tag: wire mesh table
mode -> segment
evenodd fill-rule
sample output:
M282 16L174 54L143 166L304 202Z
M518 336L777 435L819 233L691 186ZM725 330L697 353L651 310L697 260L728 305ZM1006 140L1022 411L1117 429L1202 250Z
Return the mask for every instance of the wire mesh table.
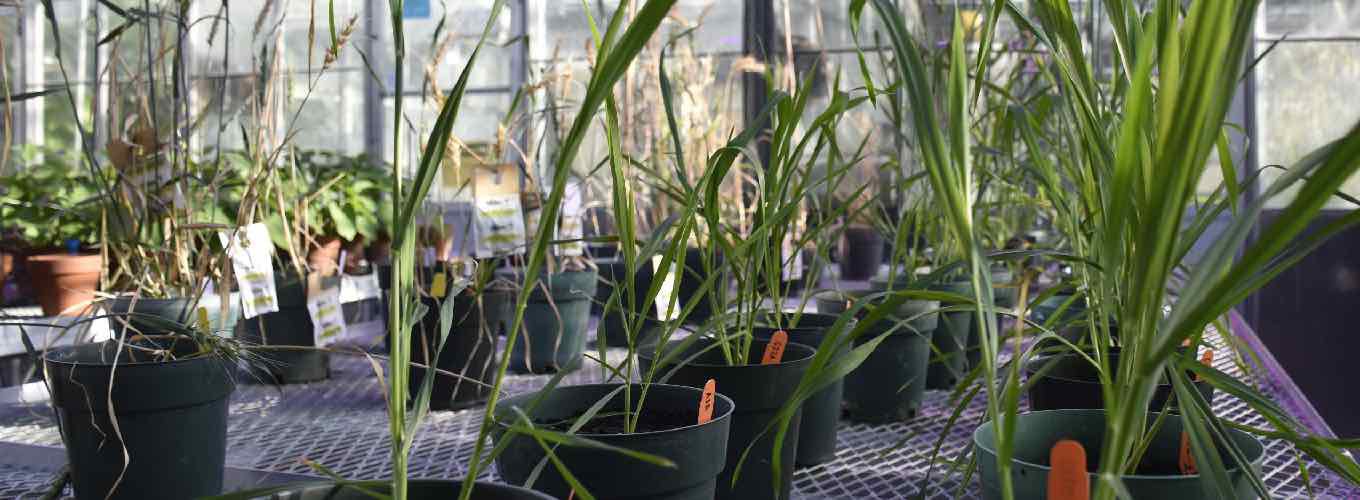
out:
M227 443L229 467L278 473L316 474L304 459L321 464L349 479L386 477L390 462L383 394L370 362L361 356L332 356L330 380L280 388L242 382L231 401ZM794 479L794 498L977 498L976 478L965 474L973 429L983 421L985 400L979 396L963 411L955 425L946 431L946 422L955 407L947 391L928 391L922 409L913 421L882 425L841 423L835 460L798 471ZM411 478L455 478L463 476L475 443L483 409L479 407L456 411L431 413L417 437L410 462ZM1286 441L1265 439L1264 479L1273 497L1360 498L1360 490L1337 479L1315 463L1298 455ZM62 443L46 401L20 401L0 404L0 443L32 445L55 451ZM35 497L48 490L60 464L40 466L0 455L0 498ZM1244 374L1242 359L1223 340L1214 336L1216 367L1256 385L1288 407L1299 398L1291 383L1254 368ZM1242 424L1267 427L1265 420L1240 401L1220 393L1213 400L1216 414ZM508 394L540 389L551 377L544 375L512 375L507 380ZM592 383L605 379L600 366L588 361L583 368L564 377L562 384ZM627 353L623 350L608 351L611 363ZM939 457L931 456L938 440L942 442ZM496 479L494 468L483 473L487 479Z

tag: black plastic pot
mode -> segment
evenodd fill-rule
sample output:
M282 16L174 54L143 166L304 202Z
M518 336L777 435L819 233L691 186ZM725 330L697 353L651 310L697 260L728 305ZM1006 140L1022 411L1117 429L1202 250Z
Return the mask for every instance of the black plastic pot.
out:
M369 500L374 497L364 491L369 491L386 495L391 493L390 481L382 480L363 485L364 490L352 487L337 485L333 482L310 484L298 484L295 488L260 498L270 500ZM553 500L553 497L531 490L508 485L481 481L477 481L473 487L470 498L474 500ZM461 490L462 480L409 480L408 485L408 499L413 500L443 500L451 498L457 498Z
M1103 396L1097 368L1078 353L1033 357L1025 366L1026 373L1033 381L1028 384L1028 395L1029 405L1032 410L1082 409L1104 409ZM1149 411L1160 412L1175 391L1169 381L1164 381L1157 386L1149 406ZM1212 402L1215 388L1207 382L1200 380L1192 383L1206 400ZM1119 348L1112 346L1109 358L1112 367L1119 362Z
M111 362L120 349L113 341L50 349L44 356L48 387L71 469L71 483L78 499L101 499L108 499L193 498L221 493L225 462L228 397L235 389L228 362L214 355L164 362L148 359L142 351L123 350L115 365ZM190 340L179 338L172 351L186 357L198 351ZM165 336L133 341L146 347L172 345ZM116 418L118 433L111 431ZM125 469L124 452L129 456Z
M590 313L590 303L596 291L598 275L595 271L575 271L552 274L541 280L530 295L524 314L524 335L513 349L510 367L518 372L543 373L577 369L583 357Z
M1014 280L1013 273L1007 269L993 267L991 277L993 285L994 304L1000 307L1009 308L1015 307L1018 300L1019 289L1013 285L1005 285ZM976 313L972 313L973 320L970 326L967 342L967 362L970 367L979 365L981 361L981 330L982 326L977 319ZM968 288L967 293L971 294L972 290Z
M577 435L610 445L664 457L676 463L676 468L665 468L622 455L614 451L583 447L559 447L553 452L596 498L625 499L713 499L727 451L734 403L720 394L716 397L712 421L696 424L702 390L689 387L652 383L647 391L639 429L650 429L625 435L613 421L593 428L590 423ZM600 413L622 412L626 394L618 383L558 387L547 393L536 407L530 408L540 394L536 392L515 396L502 401L496 410L498 429L494 440L512 439L496 461L498 473L512 484L524 484L545 456L542 446L529 436L508 437L506 425L520 418L511 408L519 408L538 425L570 425L590 407L607 396L612 397ZM572 490L556 469L548 464L533 484L527 486L560 498L567 498ZM636 405L643 386L633 385L629 394Z
M874 228L851 226L845 230L845 252L840 257L841 279L846 280L859 281L866 280L876 275L883 261L885 240Z
M968 373L970 365L966 351L970 336L974 334L974 323L976 323L976 311L956 311L940 313L937 327L933 330L931 339L932 351L927 376L926 389L951 389ZM973 288L969 282L953 282L934 287L938 290L972 297Z
M761 432L774 421L780 408L791 398L799 380L810 364L815 353L812 347L792 342L787 344L781 363L766 365L754 364L734 366L728 365L712 340L702 339L693 343L684 351L679 350L680 341L669 342L661 351L662 359L671 358L657 372L662 374L676 370L670 378L659 382L702 388L709 379L714 379L718 393L731 399L736 406L731 425L725 465L718 480L717 499L747 500L789 498L797 452L802 410L796 410L782 444L780 459L780 491L773 491L772 457L775 438L773 431L760 437ZM638 357L643 370L649 370L656 361L657 349L644 347ZM747 359L759 361L767 343L754 340ZM738 463L749 446L750 450L736 483L732 482ZM702 351L694 360L676 368L674 364Z
M703 283L707 278L703 262L705 249L695 248L688 248L685 257L685 268L677 287L678 299L678 306L682 308L687 307L691 301L695 300L699 302L685 319L686 323L696 324L702 323L712 317L714 313L711 301L711 293L706 293L701 297L696 297ZM714 261L710 264L716 270L723 266L723 258L721 253L717 253L710 258ZM727 286L722 283L717 283L712 286Z
M803 405L796 461L797 466L811 466L827 462L835 458L837 429L840 421L841 405L844 389L844 379L839 379L806 400ZM757 326L753 328L754 335L761 340L767 340L778 330L786 331L789 341L817 348L823 340L829 328L837 321L838 316L816 313L801 313L796 327L777 328L766 326ZM848 346L834 355L841 355L850 350ZM854 328L854 321L849 321L846 330ZM790 314L786 319L792 319Z
M443 347L433 365L439 369L459 374L461 378L434 372L430 405L433 410L458 409L477 404L485 400L490 391L489 387L475 383L492 384L496 369L497 338L496 334L509 319L512 311L513 294L506 290L484 290L480 297L462 292L455 296L451 326ZM421 301L428 309L424 317L419 320L413 331L421 335L412 339L411 361L428 365L435 353L439 338L441 300L422 296ZM427 369L410 366L410 395L414 398L423 382Z
M140 332L153 334L162 331L161 325L157 321L145 319L149 316L184 325L194 326L197 319L195 308L203 305L206 310L210 326L216 332L233 332L240 316L239 300L230 300L227 316L224 318L219 304L215 302L209 307L201 298L197 301L190 298L175 298L167 299L139 298L134 301L129 296L119 296L109 302L109 312L126 320L127 324ZM115 335L122 335L126 325L122 319L110 319L110 325Z
M649 332L663 323L657 319L654 304L644 304L645 299L653 278L653 271L650 264L640 266L635 273L634 279L633 302L636 306L635 311L627 314L623 313L629 308L627 298L621 294L615 299L620 302L606 311L597 311L602 313L597 329L597 340L603 340L608 347L624 347L628 345L626 335L625 318L634 320L639 314L643 314L643 324L634 345L640 345ZM601 305L607 304L618 283L626 280L625 267L620 259L614 259L599 265L602 279L596 293L596 301Z
M1041 499L1047 497L1048 458L1053 444L1062 439L1076 440L1085 450L1090 470L1095 470L1104 437L1106 413L1102 410L1052 410L1017 415L1014 449L1011 465L1011 479L1016 499ZM1181 417L1173 415L1164 419L1135 474L1120 476L1121 483L1134 499L1195 499L1208 498L1203 480L1197 475L1182 475L1178 468L1181 437L1183 426ZM996 437L993 420L978 427L973 436L984 500L1001 499L1001 475L997 468ZM1232 498L1244 499L1257 498L1242 464L1235 465L1223 443L1219 448L1235 493ZM1265 449L1258 440L1240 430L1228 429L1229 436L1247 459L1249 467L1259 475ZM1098 482L1094 472L1088 475L1093 488ZM1147 420L1150 424L1158 418L1151 414Z
M909 420L917 415L924 393L931 350L930 345L931 336L938 324L938 314L929 312L939 308L937 301L912 300L903 302L894 317L872 324L857 341L861 343L877 337L905 319L913 318L890 335L868 356L860 366L846 377L844 399L847 418L853 421L871 423L885 423ZM849 305L879 291L862 290L853 292L823 291L815 295L818 311L827 314L842 314Z
M276 276L276 290L280 311L262 314L251 319L242 319L241 340L262 346L253 350L263 359L260 363L253 364L250 370L250 379L279 384L303 383L323 380L329 377L329 353L317 351L270 349L266 346L292 346L315 347L315 338L313 324L306 303L306 278ZM338 286L339 276L322 278L324 287Z

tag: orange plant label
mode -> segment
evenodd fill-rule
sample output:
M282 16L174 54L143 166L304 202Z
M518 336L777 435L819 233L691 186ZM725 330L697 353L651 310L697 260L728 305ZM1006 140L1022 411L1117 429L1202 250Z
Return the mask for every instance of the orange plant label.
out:
M763 365L779 363L782 359L783 354L788 341L788 334L783 330L778 330L773 334L764 351L761 363Z
M712 420L715 405L716 391L716 381L713 379L708 379L703 389L698 411L698 423L703 424Z
M1212 367L1213 362L1214 358L1214 350L1207 350L1202 356L1200 360L1205 366ZM1198 374L1194 377L1197 382L1203 378Z
M1192 475L1197 474L1197 468L1187 433L1183 431L1181 435L1178 466L1182 474L1187 475Z
M1073 440L1065 439L1057 442L1051 449L1049 464L1051 468L1047 478L1047 500L1089 500L1090 492L1090 485L1086 462L1086 453L1081 444Z

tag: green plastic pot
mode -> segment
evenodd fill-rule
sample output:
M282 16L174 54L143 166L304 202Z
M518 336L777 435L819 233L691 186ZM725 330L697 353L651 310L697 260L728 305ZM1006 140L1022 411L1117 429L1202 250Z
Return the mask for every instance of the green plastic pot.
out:
M837 379L825 388L809 397L802 406L802 417L799 433L796 463L800 467L817 465L835 459L837 429L839 425L844 387L844 379ZM778 330L786 331L790 342L816 347L820 346L829 329L839 318L834 315L806 312L799 315L796 327L777 328L769 326L754 326L753 332L757 339L767 340ZM842 355L850 350L848 345L834 356ZM847 331L855 327L853 320L846 325ZM785 319L792 319L792 313L786 313ZM766 324L774 324L767 316Z
M846 377L844 397L846 416L849 420L868 423L886 423L909 420L915 417L919 410L926 386L928 365L931 353L930 341L938 323L938 314L929 312L939 308L938 301L910 300L903 303L895 314L894 319L881 320L868 327L857 343L866 342L890 330L902 319L913 318L890 335L865 359L863 363ZM851 291L819 291L815 297L819 313L840 314L847 310L847 305L879 292L872 290Z
M713 498L728 449L728 438L734 406L731 400L720 394L716 397L712 421L696 424L702 391L691 387L651 383L643 401L642 425L652 422L655 430L625 434L618 431L596 432L588 426L576 435L614 446L664 457L676 463L676 468L665 468L622 455L614 451L585 447L558 447L553 453L596 498L631 499L707 500ZM534 407L538 391L504 399L496 408L497 432L492 436L498 443L510 439L495 462L500 476L513 484L524 484L545 456L542 446L532 438L521 435L510 436L506 425L519 419L516 407L537 424L564 423L568 425L605 397L611 397L600 413L624 411L625 393L619 383L555 387ZM561 498L567 498L572 490L554 466L547 465L534 483L525 486ZM670 428L647 415L652 415L688 424ZM629 394L635 407L642 394L642 385L633 385Z
M716 499L747 500L789 498L799 439L802 409L795 411L782 443L780 459L780 483L777 490L773 489L772 459L775 440L774 432L760 434L775 421L779 410L792 396L803 374L810 365L815 352L812 347L792 342L787 343L781 363L765 365L755 364L733 366L726 363L720 350L711 339L699 339L681 351L683 340L670 342L659 351L665 364L656 368L659 376L675 370L671 376L658 382L702 388L709 379L715 380L717 392L731 399L735 405L729 437L725 464L718 479ZM638 356L643 370L649 370L657 361L657 347L643 347ZM753 341L747 359L759 361L768 342ZM736 467L749 446L750 450L735 483ZM702 351L694 359L682 365L677 364Z
M1089 464L1087 470L1094 470L1099 459L1105 430L1106 414L1104 410L1050 410L1017 415L1014 452L1011 461L1011 479L1016 499L1041 499L1047 497L1048 458L1053 444L1062 439L1076 440L1084 447ZM1178 470L1179 454L1183 424L1180 416L1168 415L1153 438L1137 474L1121 476L1120 480L1134 499L1207 499L1205 484L1198 475L1181 475ZM1228 429L1229 437L1249 461L1248 465L1236 464L1220 443L1221 459L1230 467L1228 475L1233 484L1235 500L1257 498L1245 470L1246 466L1259 475L1265 449L1258 440L1240 430ZM1001 499L1001 477L997 468L996 437L993 421L987 421L975 431L973 436L984 500ZM1098 482L1095 474L1091 473L1089 479L1093 488ZM1149 426L1156 419L1156 415L1148 415Z
M976 311L956 311L940 313L937 327L933 330L931 339L932 351L927 373L926 389L951 389L968 373L970 365L966 350L976 322ZM967 282L953 282L934 287L937 290L967 296L972 296L973 287Z
M1098 369L1083 356L1069 351L1068 353L1031 358L1025 365L1025 372L1028 377L1027 392L1029 407L1034 410L1083 409L1101 409L1105 407ZM1169 381L1164 380L1155 388L1148 410L1154 412L1160 412L1172 398L1174 389ZM1191 376L1194 386L1206 400L1212 402L1215 390L1212 385L1203 380L1196 380ZM1120 351L1119 347L1111 347L1109 357L1110 366L1118 366Z
M507 290L484 290L479 296L463 293L455 295L450 330L437 359L433 359L439 339L440 315L443 299L421 297L422 302L427 308L426 314L417 323L412 331L420 335L412 339L411 360L417 363L432 365L442 370L459 374L460 378L435 372L429 407L434 410L460 409L480 403L488 397L490 387L476 383L492 384L496 370L497 332L511 317L513 294ZM414 365L410 367L410 396L416 398L428 370Z
M173 298L167 299L139 298L134 301L131 297L125 296L116 297L109 302L109 312L126 320L127 324L143 334L156 334L165 333L159 324L153 320L145 320L143 316L150 316L184 325L194 326L197 319L196 309L201 307L206 310L209 323L214 332L230 334L234 332L241 313L238 299L233 293L229 299L227 314L223 315L219 300L214 300L204 297L197 300L190 298ZM115 335L122 335L126 325L122 319L111 319L110 324Z
M633 345L641 345L649 332L663 324L657 317L654 304L643 304L653 278L653 272L650 264L640 266L634 275L633 303L637 305L637 310L624 314L628 307L628 298L622 295L622 287L617 287L618 283L626 279L625 268L621 258L615 258L605 265L600 265L601 273L607 273L597 289L595 306L601 306L595 311L602 313L597 329L597 340L604 342L607 347L626 347L628 343L625 321L635 320L639 313L643 315L643 322ZM614 290L619 290L618 304L604 310Z
M242 320L241 338L244 342L261 346L252 350L262 358L261 363L253 363L250 369L250 379L277 384L305 383L323 380L329 377L329 353L318 351L271 349L267 346L292 346L315 347L315 335L311 317L306 305L306 278L287 277L276 275L276 292L280 310ZM339 276L323 278L323 286L338 286Z
M165 362L145 358L141 351L123 350L115 367L111 361L119 351L116 341L48 349L43 359L48 375L46 380L70 466L71 483L78 499L194 498L221 493L225 462L228 397L236 389L230 373L230 363L215 354ZM187 357L198 349L182 337L174 346L175 353ZM169 337L154 338L132 341L145 347L168 345ZM112 433L114 419L119 433ZM124 451L129 457L125 468Z
M391 495L390 481L384 480L363 485L364 490L348 486L337 485L333 482L300 485L259 498L270 500L370 500L374 497L364 491L369 491L385 495ZM472 490L470 498L474 500L553 500L553 497L531 490L508 485L481 481L477 481ZM408 499L413 500L443 500L458 497L462 484L462 480L409 480L408 485Z
M510 367L517 372L544 373L576 369L581 363L585 346L592 298L595 294L598 278L597 272L592 270L555 273L543 278L531 293L524 314L524 336L514 345Z

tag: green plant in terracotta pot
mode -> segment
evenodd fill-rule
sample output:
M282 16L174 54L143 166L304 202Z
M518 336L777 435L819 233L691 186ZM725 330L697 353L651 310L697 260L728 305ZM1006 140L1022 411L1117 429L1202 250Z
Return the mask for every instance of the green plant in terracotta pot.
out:
M34 162L0 178L0 217L6 233L26 258L26 267L37 299L45 316L79 315L87 310L94 299L103 266L98 251L101 214L99 181L90 176L89 170L68 164L63 155L47 154L42 162Z

